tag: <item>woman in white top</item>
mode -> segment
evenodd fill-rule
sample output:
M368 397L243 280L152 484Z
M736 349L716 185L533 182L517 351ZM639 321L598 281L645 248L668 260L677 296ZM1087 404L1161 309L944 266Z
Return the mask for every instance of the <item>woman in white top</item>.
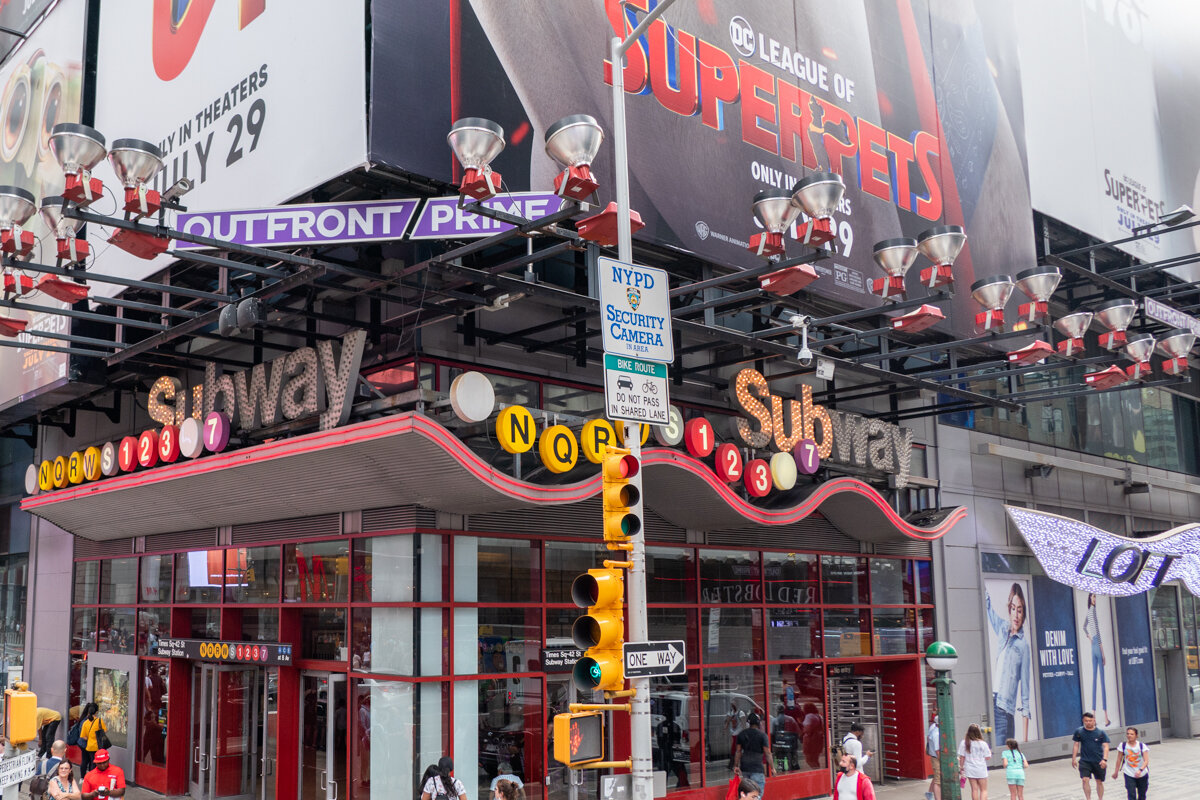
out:
M463 783L453 775L454 768L453 761L448 757L443 757L438 761L437 773L428 778L422 790L421 800L439 800L443 798L450 800L468 800Z
M982 731L977 724L972 724L968 727L966 738L959 744L958 751L961 774L970 782L972 800L987 800L988 761L991 757L991 751L983 736Z

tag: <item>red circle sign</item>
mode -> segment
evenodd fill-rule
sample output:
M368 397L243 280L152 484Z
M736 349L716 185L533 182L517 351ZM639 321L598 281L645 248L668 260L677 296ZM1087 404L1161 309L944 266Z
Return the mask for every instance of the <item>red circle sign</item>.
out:
M137 458L140 465L147 468L155 466L158 461L158 449L159 439L157 431L151 429L142 433L138 441L137 450Z
M166 463L170 463L174 462L179 458L180 452L180 446L178 429L174 424L169 424L164 426L158 435L158 455L161 460Z
M122 472L130 472L135 470L138 464L138 450L139 442L137 438L130 436L125 436L121 441L118 451L118 464Z
M741 452L735 444L725 443L716 448L715 468L718 475L728 483L735 483L741 479L743 472L743 462Z
M685 426L685 442L687 450L693 457L702 458L709 456L713 452L715 440L713 427L706 418L698 417L688 421Z
M772 485L772 479L768 462L762 459L756 459L749 462L746 466L744 480L748 493L753 497L759 498L764 497L769 493Z

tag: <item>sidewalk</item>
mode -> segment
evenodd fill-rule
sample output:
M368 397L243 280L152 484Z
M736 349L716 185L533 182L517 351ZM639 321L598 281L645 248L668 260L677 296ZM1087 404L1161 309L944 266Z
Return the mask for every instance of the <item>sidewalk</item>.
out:
M1150 745L1150 780L1147 800L1196 800L1200 794L1200 739L1169 739L1157 745ZM1076 770L1070 769L1070 757L1031 764L1027 772L1025 800L1083 800L1082 786ZM929 782L904 781L875 787L878 800L923 800ZM1003 767L989 771L988 800L1006 800L1009 796ZM1126 800L1123 776L1113 781L1110 763L1105 787L1105 800ZM964 800L970 800L970 786L962 791ZM1093 800L1098 799L1093 788Z

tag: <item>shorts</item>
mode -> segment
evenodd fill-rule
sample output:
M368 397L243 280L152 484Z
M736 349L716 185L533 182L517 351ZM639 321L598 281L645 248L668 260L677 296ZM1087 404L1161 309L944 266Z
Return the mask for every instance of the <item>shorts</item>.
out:
M1011 786L1025 786L1025 778L1014 778L1012 779L1008 779L1007 784Z
M1105 769L1101 768L1098 762L1083 761L1079 761L1079 774L1082 779L1094 778L1097 782L1103 782L1105 779Z
M936 756L929 756L931 763L931 777L937 780L940 780L941 774L941 764L940 759Z

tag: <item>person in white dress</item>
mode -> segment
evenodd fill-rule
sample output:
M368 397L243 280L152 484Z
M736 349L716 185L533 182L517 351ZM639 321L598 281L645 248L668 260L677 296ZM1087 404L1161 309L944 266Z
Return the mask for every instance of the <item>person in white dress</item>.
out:
M960 743L957 753L959 757L961 775L970 783L972 800L987 800L988 762L992 754L978 724L971 724L968 728L965 739Z

